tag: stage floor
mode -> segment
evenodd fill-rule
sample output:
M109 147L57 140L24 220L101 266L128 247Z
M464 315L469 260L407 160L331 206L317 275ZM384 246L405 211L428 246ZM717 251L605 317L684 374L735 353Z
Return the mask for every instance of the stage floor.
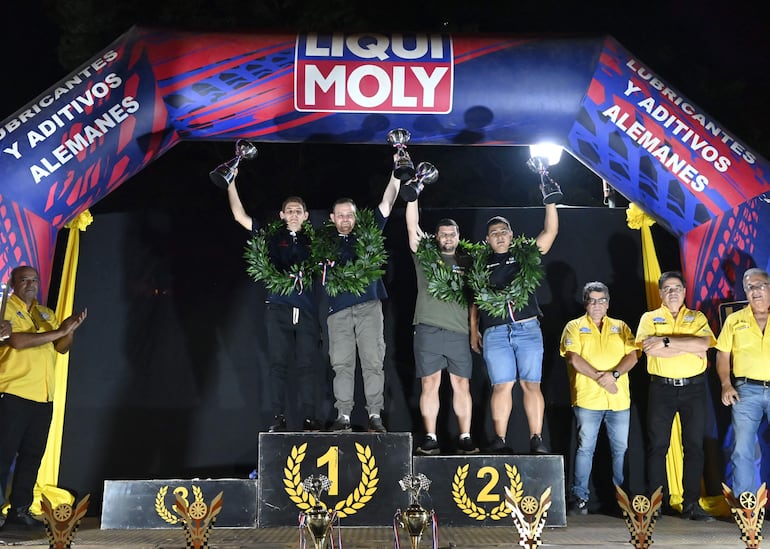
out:
M543 547L585 548L605 549L629 546L630 535L622 519L601 515L591 515L583 517L569 517L567 528L547 528L542 537ZM660 549L696 546L700 549L735 547L745 547L735 522L724 519L709 523L701 523L665 516L656 524L653 548ZM125 549L184 549L185 541L183 529L141 530L100 530L97 519L85 519L76 535L72 547L119 547ZM209 541L212 548L227 549L253 548L268 549L286 549L299 547L299 534L295 528L229 529L214 529ZM439 529L439 548L479 548L516 547L517 540L512 522L509 526L479 528L473 527L448 527ZM342 528L342 547L346 549L390 549L394 547L393 531L389 528ZM2 530L0 534L0 546L48 547L44 532L33 533ZM423 538L420 546L427 549L431 547L430 533ZM401 533L401 548L409 548L409 540Z

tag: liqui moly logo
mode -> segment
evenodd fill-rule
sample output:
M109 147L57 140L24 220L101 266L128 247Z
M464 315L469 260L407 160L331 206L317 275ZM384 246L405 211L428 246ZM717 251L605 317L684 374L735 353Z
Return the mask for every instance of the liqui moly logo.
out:
M311 33L298 36L295 63L295 107L298 111L329 112L368 112L442 114L451 112L453 91L453 59L451 38L438 34L352 34L336 33L329 35Z

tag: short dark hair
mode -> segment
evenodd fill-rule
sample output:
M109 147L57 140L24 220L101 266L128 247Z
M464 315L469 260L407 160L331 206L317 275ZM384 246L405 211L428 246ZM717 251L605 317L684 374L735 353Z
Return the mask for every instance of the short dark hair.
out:
M15 283L15 279L18 273L23 270L30 269L34 271L39 277L39 274L35 268L28 265L21 265L16 267L11 271L9 279L9 285L13 288Z
M337 205L345 204L349 204L355 209L357 209L355 202L351 198L345 197L343 197L338 199L333 203L332 208L332 212Z
M677 271L667 271L662 273L659 279L658 284L659 289L662 289L664 283L671 279L678 279L681 283L683 287L686 287L685 281L681 272Z
M284 199L281 207L281 211L285 211L284 210L288 203L293 203L291 202L299 203L302 207L304 211L307 211L307 207L305 201L301 197L297 196L289 196Z
M437 223L435 229L435 233L438 234L439 227L447 226L451 226L456 228L459 234L459 226L456 221L450 218L441 218Z
M487 232L492 225L500 224L504 224L511 231L511 226L509 222L505 217L499 216L494 216L487 221L486 226Z
M583 302L588 303L590 293L595 292L599 292L604 294L608 300L610 296L608 287L604 283L597 281L593 281L585 284L583 291Z

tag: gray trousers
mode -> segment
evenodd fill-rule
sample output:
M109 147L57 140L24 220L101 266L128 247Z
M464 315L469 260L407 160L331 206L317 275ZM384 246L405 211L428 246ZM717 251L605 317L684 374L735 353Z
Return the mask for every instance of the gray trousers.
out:
M356 350L360 358L368 415L380 414L384 406L384 367L385 345L383 332L384 326L381 300L373 300L346 308L327 317L330 362L334 372L333 388L335 399L335 407L339 414L350 415L354 406Z

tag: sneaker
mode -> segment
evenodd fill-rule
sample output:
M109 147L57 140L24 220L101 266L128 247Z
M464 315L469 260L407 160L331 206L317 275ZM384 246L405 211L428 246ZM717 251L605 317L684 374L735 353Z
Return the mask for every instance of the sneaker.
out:
M331 431L341 431L348 432L352 430L351 424L349 418L343 416L339 416L332 424L329 429Z
M369 432L385 433L387 432L382 420L382 418L378 415L369 415L369 423L368 428Z
M37 519L29 512L28 508L24 508L14 509L12 508L8 510L8 515L2 528L7 529L10 527L18 527L27 530L41 530L45 528L43 521Z
M686 519L703 522L711 522L715 520L715 518L706 512L698 503L695 503L684 506L681 514L681 518Z
M499 454L512 455L513 453L512 448L508 447L502 437L496 436L493 440L485 449L485 453L490 454Z
M548 448L543 441L541 435L533 435L530 440L530 454L549 454L550 452Z
M475 454L479 453L479 449L473 442L472 438L468 437L458 439L458 444L457 448L458 454L464 454L466 455L471 454Z
M436 455L440 453L440 448L437 440L432 437L426 435L420 444L416 449L416 453L424 455Z
M307 417L303 422L303 430L307 432L316 432L322 430L322 426L320 422L315 418Z
M281 432L287 430L287 426L285 417L281 414L274 416L273 422L270 426L268 430L270 432Z
M568 516L588 515L588 501L583 499L577 498L572 502L568 511Z

